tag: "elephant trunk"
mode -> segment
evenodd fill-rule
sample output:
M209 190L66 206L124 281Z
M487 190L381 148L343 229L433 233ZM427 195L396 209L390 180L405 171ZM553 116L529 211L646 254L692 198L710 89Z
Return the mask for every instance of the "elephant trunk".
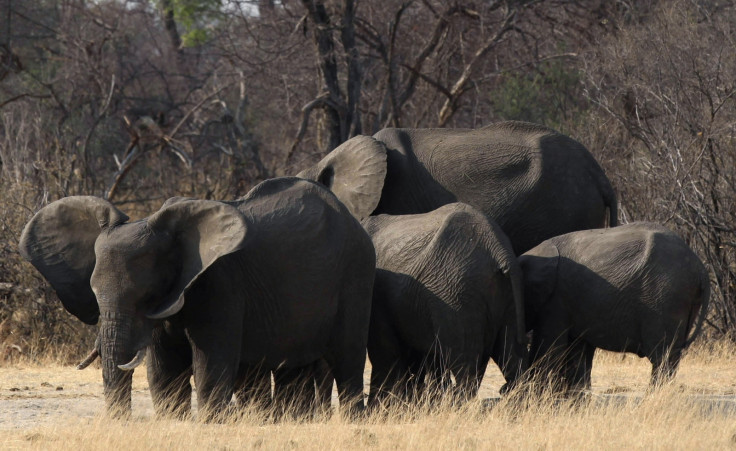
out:
M110 416L117 418L128 418L131 413L131 401L132 371L126 371L117 367L130 361L137 352L132 346L131 334L132 316L120 314L104 315L100 330L100 354L102 363L104 394L107 411Z

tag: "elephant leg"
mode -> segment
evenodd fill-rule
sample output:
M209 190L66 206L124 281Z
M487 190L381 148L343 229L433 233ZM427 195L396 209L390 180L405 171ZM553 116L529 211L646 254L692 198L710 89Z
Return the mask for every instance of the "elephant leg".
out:
M650 385L652 388L660 386L672 380L678 368L682 353L682 347L675 348L662 346L661 348L656 350L649 358L653 366L652 371Z
M572 394L580 394L591 388L591 380L592 362L596 348L583 340L579 339L570 340L572 343L565 357L566 359L565 365L566 375L566 389Z
M464 403L470 400L477 395L480 386L478 382L482 377L478 375L483 373L478 366L478 358L465 358L456 362L452 362L451 366L451 370L455 378L455 386L452 392L454 402Z
M363 260L345 268L346 279L339 293L338 306L335 325L328 346L328 350L324 357L328 363L337 386L340 410L352 417L356 417L364 412L365 404L363 389L363 376L366 360L366 351L368 344L369 321L371 317L372 295L375 274L373 270L367 271Z
M303 367L293 368L280 368L273 371L274 377L274 401L279 415L288 415L294 419L305 419L312 415L314 411L316 395L315 386L315 370L314 363Z
M265 410L271 407L271 372L263 369L259 366L241 366L236 383L237 388L235 394L238 406L241 408L248 406L253 406L261 410Z
M163 327L154 329L147 359L147 378L155 411L158 416L183 419L189 416L191 412L192 389L190 381L192 373L192 348L183 333L177 338L167 333Z
M438 388L442 381L442 369L433 362L428 360L426 356L424 356L419 353L412 353L411 357L406 358L408 363L408 367L406 371L402 376L402 381L404 400L410 404L416 404L423 400L430 402L434 402L436 397Z
M409 381L407 377L409 373L409 367L401 356L394 360L372 359L369 399L368 403L371 408L383 407L387 407L393 404L398 400L402 401L406 401Z
M388 407L397 401L406 402L412 393L417 389L415 379L409 377L412 371L410 367L411 363L395 331L392 327L380 304L376 303L371 319L368 347L368 353L371 364L370 387L368 403L372 409L379 407ZM415 364L411 366L417 371L419 366Z
M534 330L530 354L530 362L531 360L530 373L533 383L537 388L539 392L550 388L558 392L562 387L564 374L565 360L565 353L567 346L567 333L563 331L558 327L541 325Z
M529 355L526 345L518 342L514 323L501 328L498 333L491 350L491 357L500 369L506 381L506 382L501 388L501 394L507 393L515 387L521 380L523 374L528 368Z
M331 412L331 407L333 386L334 378L328 364L324 359L320 359L319 361L315 362L313 370L314 374L314 380L316 387L316 404L315 408L317 415L324 416L329 416Z
M385 307L385 300L379 297L376 291L370 320L369 333L369 340L367 346L368 355L371 364L370 387L368 405L373 409L390 405L397 397L404 398L400 391L406 388L401 386L409 371L408 363L405 359L402 343L393 327L390 314Z
M365 365L365 356L360 360L348 358L338 358L331 366L337 387L339 400L341 411L346 413L351 417L355 417L362 413L365 409L363 389L363 372ZM361 350L355 349L353 355L360 355Z
M241 343L241 335L240 330L229 330L225 326L219 329L207 328L193 328L188 330L189 339L192 344L193 356L193 368L194 380L196 385L200 419L207 422L216 421L223 421L228 413L238 374ZM222 321L217 324L226 324Z

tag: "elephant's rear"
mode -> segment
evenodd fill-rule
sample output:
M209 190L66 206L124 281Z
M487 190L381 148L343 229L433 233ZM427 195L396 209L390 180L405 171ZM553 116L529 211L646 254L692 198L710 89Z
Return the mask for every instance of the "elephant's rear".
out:
M261 284L267 284L273 303L278 305L272 312L275 335L287 344L263 342L263 349L281 349L281 354L274 352L274 356L282 358L273 364L285 362L288 367L303 366L322 358L328 362L337 382L341 401L349 402L356 408L361 405L362 377L365 360L375 264L375 252L370 238L358 222L334 194L314 182L290 177L263 182L245 197L240 208L258 227L251 239L252 245L243 252L257 259L262 273L277 273L285 267L289 270L281 276L261 280ZM284 354L293 360L283 359Z
M668 287L664 288L667 299L662 299L663 309L669 311L670 317L674 319L678 328L677 334L681 336L680 346L684 349L697 337L707 314L710 295L710 282L707 270L701 260L682 238L659 224L630 224L646 232L648 240L649 257L647 263L647 268L652 271L661 271L668 274L662 276Z
M457 196L458 201L466 202L495 220L513 243L515 253L519 255L547 239L570 232L617 225L617 205L615 193L603 170L589 151L579 142L544 126L521 122L510 121L493 124L477 130L414 131L411 137L414 150L418 158L443 186Z
M557 230L547 229L548 235L544 239L574 231L617 226L617 200L612 186L604 171L588 149L572 138L555 132L551 132L539 138L539 152L541 156L541 169L540 174L529 194L530 201L539 207L543 201L547 205L542 207L549 215L558 216Z
M690 311L689 319L686 330L690 332L683 346L688 347L699 335L702 330L702 326L707 315L710 301L711 288L710 283L710 278L706 268L699 259L697 261L696 270L699 274L699 295L694 301ZM697 258L693 252L693 257Z

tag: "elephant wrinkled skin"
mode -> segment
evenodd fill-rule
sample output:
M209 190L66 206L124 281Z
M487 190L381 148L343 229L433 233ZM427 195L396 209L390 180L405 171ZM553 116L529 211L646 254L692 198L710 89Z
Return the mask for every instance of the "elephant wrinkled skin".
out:
M531 352L532 370L537 372L556 371L564 390L589 389L592 359L596 348L612 351L635 353L652 361L652 386L672 378L677 368L682 352L700 331L707 310L710 288L707 271L700 260L681 238L662 226L648 223L634 223L613 228L575 232L547 240L519 257L524 279L527 326L533 333Z
M93 197L67 197L42 208L25 227L20 245L21 251L51 283L66 309L90 325L100 320L99 351L101 356L106 403L112 414L130 415L131 370L139 363L146 347L149 351L148 366L149 385L158 414L188 415L191 395L190 375L194 375L199 405L207 419L226 408L236 388L243 395L249 372L305 366L324 358L336 380L341 402L349 410L362 409L363 378L376 254L368 235L334 195L315 183L296 178L265 180L239 201L225 202L172 198L150 217L132 223L108 201Z
M387 214L398 215L430 212L448 203L459 202L467 203L493 219L508 236L517 255L523 253L546 239L573 231L616 225L617 219L616 197L608 179L594 158L583 145L566 136L539 125L512 121L493 124L477 129L384 129L372 136L357 136L337 147L313 167L304 170L296 176L320 182L331 189L359 220L371 214ZM606 210L610 219L606 223Z
M466 204L452 203L429 213L413 215L381 215L368 217L361 222L373 240L377 255L377 265L368 349L372 370L369 403L375 407L395 396L406 399L423 392L426 377L440 386L446 385L451 371L456 381L456 394L462 398L475 396L490 357L496 362L510 385L515 383L528 364L526 342L521 271L509 241L500 229L481 213Z

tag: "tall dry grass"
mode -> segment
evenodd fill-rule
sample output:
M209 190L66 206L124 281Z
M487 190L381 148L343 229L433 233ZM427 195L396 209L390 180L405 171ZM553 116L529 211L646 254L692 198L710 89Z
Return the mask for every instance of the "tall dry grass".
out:
M353 423L335 415L328 419L305 422L289 421L273 422L268 413L247 410L242 417L220 424L204 424L194 421L157 420L135 411L131 421L113 421L100 416L80 419L71 412L63 420L23 429L4 431L0 438L2 449L285 449L659 449L723 449L736 447L736 406L734 400L736 373L736 350L732 344L720 342L696 345L686 356L674 382L652 393L645 392L651 367L647 360L628 355L598 352L594 364L592 395L581 401L575 402L547 397L531 402L520 402L511 398L490 403L480 398L461 407L447 404L433 407L397 408ZM29 379L49 381L52 385L67 383L71 395L74 391L70 378L81 378L76 385L101 387L99 371L75 372L66 368L19 364L12 368L0 369L0 394L5 395L7 379L15 378L15 384L31 383ZM495 367L491 366L483 384L482 396L487 396L498 389L502 381ZM133 392L146 390L145 372L136 372Z

